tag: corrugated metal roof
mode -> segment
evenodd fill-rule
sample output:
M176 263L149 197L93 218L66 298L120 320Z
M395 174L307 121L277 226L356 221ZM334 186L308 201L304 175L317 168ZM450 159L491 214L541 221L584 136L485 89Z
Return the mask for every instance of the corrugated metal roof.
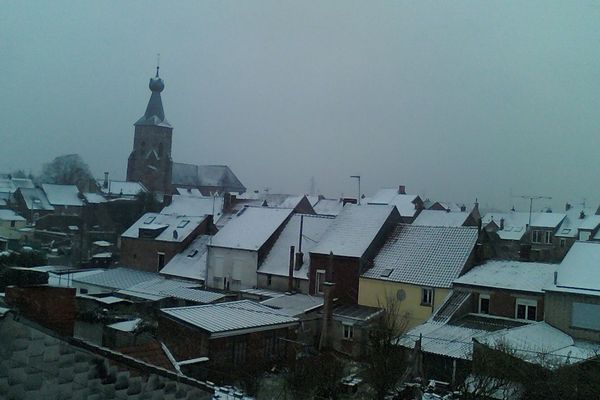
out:
M212 303L216 301L220 300L226 297L224 294L197 289L185 287L177 287L179 288L174 288L160 291L160 294L196 302L206 304Z
M263 328L269 326L277 327L283 325L288 325L296 323L298 319L284 314L266 306L247 300L242 300L233 302L198 306L172 308L162 309L161 311L172 317L200 328L211 333L211 336L226 336L240 330Z
M375 258L373 267L364 273L362 277L382 280L434 287L449 288L451 284L462 272L477 242L478 232L476 228L466 227L445 227L415 226L403 224L398 224Z

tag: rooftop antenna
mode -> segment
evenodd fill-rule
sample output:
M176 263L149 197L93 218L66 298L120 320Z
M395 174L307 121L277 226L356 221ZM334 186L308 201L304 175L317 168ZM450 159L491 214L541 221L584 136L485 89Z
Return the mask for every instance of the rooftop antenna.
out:
M157 79L159 76L159 70L160 66L159 68L160 60L160 53L157 53L157 58L156 75Z
M531 225L532 209L533 201L536 200L543 199L547 199L549 200L553 198L548 196L532 195L522 195L518 197L520 197L524 199L529 199L530 203L529 212L529 220L528 227L532 226Z

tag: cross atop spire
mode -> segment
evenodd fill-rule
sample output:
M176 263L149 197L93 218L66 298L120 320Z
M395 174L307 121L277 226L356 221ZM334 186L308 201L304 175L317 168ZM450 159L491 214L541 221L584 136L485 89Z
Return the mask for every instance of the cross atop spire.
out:
M160 77L159 76L159 70L160 66L159 68L160 60L160 53L157 53L157 59L156 74L156 78Z

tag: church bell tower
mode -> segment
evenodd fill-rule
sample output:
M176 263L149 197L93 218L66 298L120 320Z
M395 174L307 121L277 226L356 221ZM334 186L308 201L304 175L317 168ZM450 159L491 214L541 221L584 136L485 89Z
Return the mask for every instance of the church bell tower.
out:
M172 127L165 118L160 92L164 91L164 82L159 76L159 68L157 65L156 76L150 79L149 86L151 94L145 113L135 124L133 148L128 160L127 173L127 181L142 182L149 190L160 193L169 194L172 190L171 184L172 168L171 150L172 146Z

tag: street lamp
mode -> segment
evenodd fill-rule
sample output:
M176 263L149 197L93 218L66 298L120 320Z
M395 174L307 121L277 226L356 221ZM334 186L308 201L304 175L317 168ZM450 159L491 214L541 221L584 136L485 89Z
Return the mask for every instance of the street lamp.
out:
M360 185L361 177L360 175L354 175L349 177L357 179L358 183L358 200L357 204L360 205L361 197L361 189Z

